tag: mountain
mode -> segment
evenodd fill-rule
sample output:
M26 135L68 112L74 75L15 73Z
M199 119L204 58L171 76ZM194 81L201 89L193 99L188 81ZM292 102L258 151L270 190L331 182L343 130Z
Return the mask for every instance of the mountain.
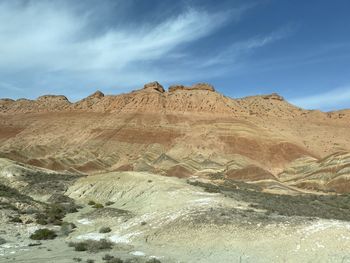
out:
M218 93L212 85L201 83L188 87L180 85L172 86L167 91L157 82L147 83L143 88L126 94L114 95L105 95L99 91L73 104L64 96L45 95L36 100L18 99L20 100L0 99L0 157L6 158L28 164L61 172L94 173L105 171L145 171L168 176L185 177L196 176L204 178L228 178L256 184L271 192L284 191L291 193L299 191L323 191L350 192L349 170L350 136L350 110L323 112L316 110L304 110L289 103L277 94L264 95L233 99Z

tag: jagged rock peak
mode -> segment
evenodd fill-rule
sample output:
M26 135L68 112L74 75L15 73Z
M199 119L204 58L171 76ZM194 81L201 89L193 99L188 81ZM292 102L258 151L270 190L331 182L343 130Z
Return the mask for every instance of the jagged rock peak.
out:
M152 82L145 84L143 89L145 90L152 91L154 90L159 92L164 93L165 91L162 85L160 84L156 81L155 81L153 82Z
M263 99L267 99L268 101L268 99L275 100L284 101L284 98L278 94L277 93L273 93L268 95L263 95L263 97L262 95Z
M174 92L178 90L205 90L215 92L215 88L211 85L206 83L198 83L189 87L181 85L173 85L169 87L168 91L170 92Z
M95 98L99 99L104 97L105 96L103 92L102 94L102 92L98 90L98 91L95 92L89 96L87 97L90 98Z

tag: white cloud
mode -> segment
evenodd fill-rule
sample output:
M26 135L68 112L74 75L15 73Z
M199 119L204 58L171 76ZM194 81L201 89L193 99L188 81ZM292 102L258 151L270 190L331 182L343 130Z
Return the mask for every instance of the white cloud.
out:
M40 1L32 1L25 5L18 2L5 1L0 3L0 50L1 54L0 69L9 71L38 68L50 71L64 70L69 71L110 70L121 70L128 65L140 61L150 61L159 59L167 55L179 45L196 40L209 34L223 24L229 17L229 13L210 13L189 9L177 16L168 19L156 25L148 25L137 28L124 28L120 26L116 26L107 31L100 34L90 32L89 14L78 14L63 5L55 5Z
M328 110L345 107L349 105L350 97L350 86L345 86L347 87L342 87L325 92L309 96L300 97L300 98L291 99L290 101L294 104L303 108L312 109L319 109Z
M213 33L227 22L238 20L248 8L240 8L218 12L207 12L201 9L189 8L155 23L156 19L150 19L141 23L126 24L121 21L106 25L101 30L95 26L95 17L105 15L91 8L84 12L82 8L74 8L74 1L28 1L15 0L11 1L0 1L0 77L6 86L0 86L1 96L20 97L29 97L34 98L44 93L64 93L74 100L91 92L96 88L115 93L112 89L138 88L136 86L149 81L156 80L168 82L193 80L199 73L179 65L193 59L183 47ZM166 69L162 66L164 61L172 65ZM201 71L199 76L207 75ZM118 12L115 16L118 21Z

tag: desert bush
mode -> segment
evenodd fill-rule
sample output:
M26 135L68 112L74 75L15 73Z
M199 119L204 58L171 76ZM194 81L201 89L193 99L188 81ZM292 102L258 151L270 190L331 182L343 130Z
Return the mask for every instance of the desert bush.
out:
M146 263L161 263L161 261L155 258L154 258L147 260Z
M123 263L124 261L119 258L117 258L108 254L107 254L102 258L105 262L106 260L106 263Z
M73 261L77 262L81 262L82 260L82 259L78 257L74 257L76 258L73 258Z
M60 233L64 236L68 236L76 227L77 226L73 223L63 222L61 226Z
M38 242L34 243L29 243L28 245L29 247L33 247L42 245L42 243L41 242Z
M97 203L91 207L98 209L104 208L104 206L102 204L98 203Z
M108 254L107 254L105 255L104 255L102 259L106 261L110 260L114 258L115 257Z
M108 233L112 231L110 227L101 227L99 231L99 233Z
M7 241L3 238L0 237L0 245L5 244Z
M30 239L37 240L46 240L53 239L57 236L55 232L55 231L48 229L37 229L30 237Z
M12 217L10 220L10 222L17 223L23 223L22 219L18 216L14 216L16 217Z
M77 210L76 206L73 204L66 205L64 204L55 203L51 204L48 204L43 213L40 213L36 214L35 218L37 223L43 225L51 224L58 225L62 225L63 221L62 220L65 216L66 214L76 212Z
M94 263L96 261L92 259L88 259L87 258L86 263Z
M106 240L106 239L102 239L98 241L94 240L87 240L79 242L70 242L69 245L70 247L74 247L75 251L87 251L96 253L97 252L103 250L107 250L112 248L113 244L112 242Z
M108 201L105 203L105 206L109 206L114 204L116 202Z
M88 203L88 205L92 206L96 204L96 202L92 200L91 199Z
M117 258L108 254L107 254L102 258L105 262L106 260L106 263L122 263L125 261L121 260L123 259Z

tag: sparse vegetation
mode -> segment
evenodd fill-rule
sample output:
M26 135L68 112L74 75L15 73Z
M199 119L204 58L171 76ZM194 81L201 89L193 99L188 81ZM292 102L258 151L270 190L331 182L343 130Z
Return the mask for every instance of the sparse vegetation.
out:
M57 236L55 232L55 231L48 229L37 229L30 237L31 239L36 240L47 240L56 238Z
M94 240L87 240L79 242L71 242L68 244L69 246L74 248L76 252L77 251L86 251L95 253L102 250L107 250L112 248L113 247L113 243L104 239L102 239L98 241Z
M114 204L116 202L108 201L105 203L105 206L109 206Z
M122 259L112 256L108 254L107 254L102 258L105 262L106 260L106 263L123 263L124 261Z
M17 223L23 223L22 219L18 216L14 216L16 217L12 217L10 220L10 222Z
M110 227L102 227L99 229L99 233L108 233L112 231Z
M320 217L318 218L345 220L350 220L350 213L347 212L350 210L350 194L336 195L324 195L304 194L295 196L289 195L280 195L261 192L260 188L243 182L239 182L232 180L226 179L222 185L216 185L209 183L197 182L189 182L190 184L202 187L207 191L214 192L220 192L227 196L250 203L252 208L261 209L266 210L266 215L275 214L289 216ZM255 212L251 208L248 212Z
M154 258L147 260L146 263L161 263L161 261L155 258Z
M87 258L86 263L94 263L96 261L92 259L88 259Z
M92 200L91 199L88 203L88 205L92 206L96 204L96 202Z
M12 198L23 201L28 201L33 200L31 197L21 194L19 191L13 188L12 188L0 183L0 197L11 198Z
M104 208L104 206L102 204L98 203L97 203L91 207L94 207L92 208L99 209Z
M74 257L76 258L73 258L73 261L77 262L81 262L82 260L82 259L78 257Z
M76 212L77 210L74 206L74 204L67 205L56 203L48 204L44 212L36 214L36 222L39 224L44 225L51 224L58 225L62 225L63 221L62 221L66 214L69 213Z
M77 226L73 223L63 222L61 226L60 232L63 236L67 236L72 232L73 232L76 227Z
M0 245L5 244L7 241L3 238L0 237Z
M92 200L91 199L88 203L88 205L90 205L92 207L97 209L104 208L104 206L100 203L98 203Z

